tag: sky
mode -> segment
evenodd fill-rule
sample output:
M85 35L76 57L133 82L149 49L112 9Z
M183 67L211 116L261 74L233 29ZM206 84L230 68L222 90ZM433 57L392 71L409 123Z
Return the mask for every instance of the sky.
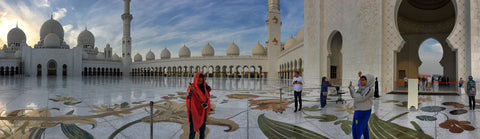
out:
M219 56L226 55L226 49L233 41L240 47L240 55L251 55L253 47L259 42L265 46L267 35L267 27L265 23L267 15L267 0L132 0L130 5L133 18L131 25L132 54L140 53L143 57L151 49L158 59L163 48L169 49L172 57L178 57L178 51L184 44L191 49L192 56L201 56L201 50L209 41L215 50L215 55ZM65 41L72 48L77 45L77 36L87 27L95 37L95 45L101 52L106 44L110 44L114 52L121 56L121 42L123 26L121 18L123 11L123 0L0 0L0 44L5 45L8 31L16 26L17 21L19 27L26 33L28 45L33 47L39 40L39 32L42 24L52 17L61 23L65 32ZM282 17L282 41L286 41L292 34L296 37L296 33L304 26L304 5L303 0L280 0Z
M419 51L420 61L421 59L422 63L419 68L419 73L424 74L432 75L434 74L443 75L443 68L439 63L442 58L443 54L443 50L441 44L436 40L431 38L426 40L420 45Z

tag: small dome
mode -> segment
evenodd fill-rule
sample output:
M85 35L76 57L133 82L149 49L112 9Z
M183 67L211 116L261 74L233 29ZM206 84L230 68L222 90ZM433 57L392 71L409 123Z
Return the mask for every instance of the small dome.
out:
M22 57L22 51L16 51L14 55L14 56L18 58Z
M179 57L181 58L186 57L190 57L191 56L191 52L190 52L189 48L185 47L187 46L185 44L179 51Z
M52 32L58 35L59 39L62 40L64 39L64 31L62 25L57 21L52 19L48 20L42 24L40 31L40 40L44 40L47 35Z
M146 55L146 61L150 61L155 60L155 56L153 52L150 50Z
M87 59L88 57L88 53L85 51L83 51L82 56L83 59Z
M42 45L46 48L59 48L61 43L60 44L60 39L58 35L54 33L50 33L45 37L44 41L44 45Z
M7 38L7 42L8 44L15 43L23 43L21 42L26 41L26 36L24 32L19 28L18 27L11 29L8 33Z
M100 59L101 60L105 59L105 54L103 53L98 53L96 57L96 59Z
M77 39L77 44L83 44L94 45L95 41L94 35L89 31L88 31L86 27L85 30L80 33Z
M134 57L134 62L141 62L142 61L142 57L138 52Z
M214 49L209 43L203 47L202 52L202 56L214 56Z
M252 51L252 55L255 56L264 56L265 54L265 49L258 41L257 43L254 47Z
M228 46L227 51L227 56L239 56L239 48L233 41L232 44Z
M120 60L119 56L115 53L112 57L113 62L114 61L116 61Z
M297 32L296 39L298 42L303 42L304 40L304 27L302 28Z
M298 43L293 37L293 35L291 35L291 37L286 41L285 45L286 49L289 49L297 45Z
M164 48L161 53L161 59L170 59L170 55L171 55L170 51L166 48Z

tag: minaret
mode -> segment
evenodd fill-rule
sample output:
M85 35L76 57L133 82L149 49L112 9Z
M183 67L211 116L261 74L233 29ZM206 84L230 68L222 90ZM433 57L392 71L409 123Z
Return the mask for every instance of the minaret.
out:
M267 38L268 40L266 41L268 60L268 73L267 77L270 79L278 79L278 73L279 69L278 68L277 59L276 59L279 54L281 50L281 27L282 23L281 19L280 4L279 0L268 0L268 13L267 20L265 21L267 25Z
M130 13L130 1L132 0L124 0L124 14L121 15L121 17L123 21L123 28L122 47L122 55L124 68L123 73L123 75L129 75L130 69L130 65L132 61L131 56L131 43L130 28L130 24L133 17Z

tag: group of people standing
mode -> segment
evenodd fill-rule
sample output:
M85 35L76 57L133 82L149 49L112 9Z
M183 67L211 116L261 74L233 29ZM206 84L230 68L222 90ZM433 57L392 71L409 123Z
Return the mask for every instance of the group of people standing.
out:
M366 139L370 138L369 137L368 122L370 117L372 104L373 104L373 99L380 97L378 93L378 81L376 77L374 80L374 76L370 74L362 75L362 72L359 72L358 88L359 89L355 90L350 81L350 83L348 88L351 96L354 102L354 117L352 123L352 135L354 139L360 139L362 136ZM299 111L301 111L302 104L301 95L302 88L304 83L303 78L299 76L299 72L296 72L292 82L294 86L294 94L295 108L294 112L297 112L297 101L299 101L300 105ZM322 77L322 81L321 88L320 92L321 108L325 108L328 94L328 89L326 89L334 84L330 83L326 77Z
M369 137L368 122L371 114L371 110L374 98L379 98L378 89L378 83L377 78L370 74L362 75L362 72L359 72L358 89L355 89L350 81L348 88L350 94L353 99L354 109L355 110L352 123L352 135L354 139L360 139L363 135L363 138L368 139ZM194 139L196 132L200 132L200 138L203 139L205 136L205 123L211 109L210 102L210 94L211 88L206 82L203 73L196 73L192 84L190 84L187 90L186 105L188 113L188 119L190 127L189 139ZM294 94L295 108L294 112L301 111L302 105L301 95L303 86L305 83L299 72L295 72L295 75L292 81L294 88ZM465 90L469 99L470 110L474 110L475 108L476 84L472 76L469 76ZM326 77L322 77L321 92L320 96L321 102L321 108L325 108L328 92L327 88L333 85ZM464 88L465 83L461 77L459 83L459 87ZM428 89L429 84L427 84Z
M431 76L425 77L425 76L423 77L418 77L418 88L421 89L419 88L423 88L427 91L430 91L432 86L431 87L432 81L433 80ZM408 80L408 78L406 77L403 78L406 80Z

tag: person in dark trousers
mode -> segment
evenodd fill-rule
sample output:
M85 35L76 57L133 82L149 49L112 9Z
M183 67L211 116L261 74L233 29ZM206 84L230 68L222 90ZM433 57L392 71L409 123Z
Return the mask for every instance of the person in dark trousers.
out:
M379 98L380 97L379 94L378 83L377 76L375 79L375 87L374 96L375 98Z
M195 138L196 131L197 133L198 131L200 135L200 139L204 139L205 137L205 130L206 126L205 123L207 119L209 113L211 109L210 100L210 91L211 91L210 87L207 87L204 76L202 73L199 72L195 74L195 75L193 83L188 86L187 93L186 106L187 108L190 127L189 139L191 139Z
M361 77L360 81L361 83L358 90L355 91L354 88L350 82L349 89L351 97L352 96L354 103L354 111L355 109L352 125L352 135L353 139L361 139L361 138L363 134L364 139L369 139L369 136L368 123L371 113L371 109L373 102L374 88L373 90L374 82L374 76L370 74Z
M474 81L472 76L469 76L467 84L467 90L466 90L469 100L469 104L470 110L475 110L475 105L476 105L475 101L476 91L476 86L475 81Z
M292 81L292 83L294 86L294 94L295 108L294 112L298 111L297 110L297 106L298 104L296 103L299 102L300 106L298 110L301 111L302 107L302 101L301 97L302 89L304 82L302 77L300 75L299 77L299 72L297 72L299 71L295 72L295 75ZM297 100L298 97L298 101Z
M330 86L332 86L326 77L322 77L321 92L320 96L321 104L321 108L324 108L326 105L326 101L328 93L328 89L326 89Z

